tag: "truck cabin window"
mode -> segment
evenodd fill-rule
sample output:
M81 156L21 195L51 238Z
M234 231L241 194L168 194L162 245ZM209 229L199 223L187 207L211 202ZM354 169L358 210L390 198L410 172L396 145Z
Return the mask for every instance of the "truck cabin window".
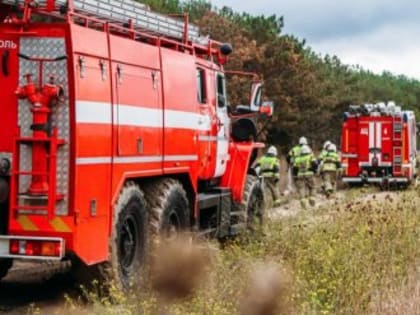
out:
M217 74L217 103L219 107L224 107L227 105L226 88L225 81L225 77L221 74Z
M206 83L205 80L205 73L204 69L202 69L198 68L196 73L197 87L197 99L199 103L203 104L207 103Z

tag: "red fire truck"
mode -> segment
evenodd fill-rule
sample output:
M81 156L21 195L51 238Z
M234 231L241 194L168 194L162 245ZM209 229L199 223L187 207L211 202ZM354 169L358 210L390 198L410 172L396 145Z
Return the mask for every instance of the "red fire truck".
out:
M221 238L237 233L262 216L263 196L257 180L250 173L250 166L263 144L255 142L257 114L271 114L272 106L262 102L262 83L253 79L250 103L236 111L228 104L224 66L232 47L200 36L197 28L189 23L152 12L144 5L126 0L2 0L0 6L0 94L2 113L0 117L1 134L0 147L0 278L6 274L14 259L62 260L71 258L104 272L123 287L127 286L130 278L140 270L151 235L176 232L183 228L209 233Z
M414 112L403 110L391 102L389 103L369 104L358 106L350 106L349 111L345 113L342 130L341 155L343 170L343 181L350 184L371 183L376 183L386 187L391 184L399 186L406 186L416 177L416 135L416 124Z

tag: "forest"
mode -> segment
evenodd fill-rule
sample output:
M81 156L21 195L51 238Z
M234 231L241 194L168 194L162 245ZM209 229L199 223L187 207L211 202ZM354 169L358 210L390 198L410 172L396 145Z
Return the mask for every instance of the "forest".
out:
M349 105L393 101L405 109L412 109L420 118L420 82L402 75L397 75L386 71L381 74L376 74L358 65L344 65L337 56L322 55L314 51L306 40L283 32L286 17L276 15L266 16L249 13L240 13L229 7L215 8L210 2L203 0L145 0L140 2L149 5L151 9L167 14L189 12L190 20L200 27L201 33L219 41L231 43L234 50L226 69L251 71L256 72L263 77L265 84L265 95L275 103L275 113L271 122L267 124L263 133L268 143L278 145L285 150L301 136L307 136L313 146L320 146L327 138L338 143L340 139L341 118ZM244 81L239 78L232 78L229 88L230 104L243 104Z

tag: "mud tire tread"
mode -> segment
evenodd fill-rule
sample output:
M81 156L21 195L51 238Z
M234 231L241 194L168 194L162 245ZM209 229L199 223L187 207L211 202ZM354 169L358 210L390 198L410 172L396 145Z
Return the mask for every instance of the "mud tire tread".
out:
M149 231L151 238L155 238L159 236L164 226L167 213L170 208L172 202L178 202L183 205L183 207L178 214L182 229L189 227L190 220L189 213L189 202L185 191L182 185L178 180L165 178L166 179L161 179L151 182L144 188L145 196L149 211Z
M238 217L238 223L246 223L247 227L252 229L253 221L257 215L254 211L250 212L249 205L250 201L254 194L260 194L261 202L259 212L259 217L261 224L263 219L264 213L264 193L260 184L257 177L253 175L247 175L243 194L242 203L233 202L233 212L242 212ZM252 215L252 218L249 216Z

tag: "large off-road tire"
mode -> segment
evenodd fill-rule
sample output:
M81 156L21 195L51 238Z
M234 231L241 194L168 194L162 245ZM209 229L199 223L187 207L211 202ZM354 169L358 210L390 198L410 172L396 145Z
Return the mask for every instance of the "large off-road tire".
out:
M148 205L149 215L149 226L151 237L161 236L166 238L170 238L189 227L190 219L189 203L184 189L181 183L174 179L165 178L154 181L145 187L145 197Z
M239 223L246 223L247 228L252 230L256 225L256 223L261 225L263 222L265 205L264 204L264 192L259 181L257 177L253 175L247 175L246 181L243 194L242 203L233 203L233 211L239 211L242 213L238 218Z
M137 185L132 182L128 182L122 190L113 210L113 221L112 231L109 243L109 261L88 267L76 259L74 262L74 275L78 281L90 287L94 279L100 281L100 288L106 294L110 285L114 285L119 289L123 291L128 291L139 286L143 275L146 259L148 239L148 218L146 204L143 193Z

